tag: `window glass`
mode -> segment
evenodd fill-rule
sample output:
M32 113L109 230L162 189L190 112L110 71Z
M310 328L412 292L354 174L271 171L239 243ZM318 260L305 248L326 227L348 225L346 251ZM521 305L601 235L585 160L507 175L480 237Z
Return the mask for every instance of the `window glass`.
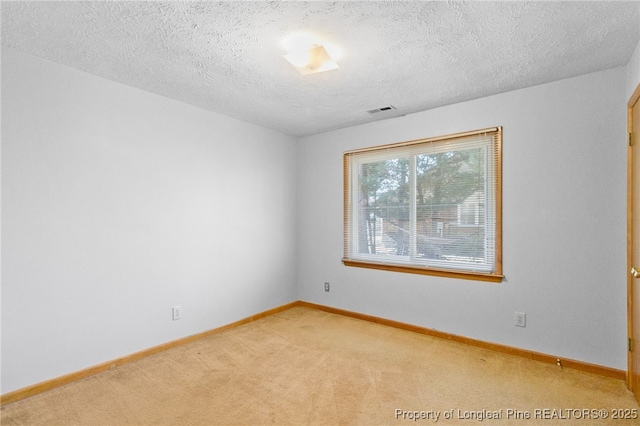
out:
M497 275L501 275L501 266L496 248L500 248L498 228L500 224L499 193L501 183L500 166L501 128L493 130L442 138L436 138L345 153L345 265L372 267L380 263L386 270L395 265L417 269L405 271L427 273L438 270Z

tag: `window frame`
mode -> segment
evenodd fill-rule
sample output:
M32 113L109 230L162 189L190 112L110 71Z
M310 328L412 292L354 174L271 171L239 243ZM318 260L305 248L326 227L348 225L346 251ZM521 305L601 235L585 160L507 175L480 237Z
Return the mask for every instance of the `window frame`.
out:
M502 271L502 126L483 129L391 144L370 147L345 152L343 156L344 228L343 234L344 240L344 250L342 262L345 266L366 268L398 272L438 276L492 282L501 282L504 277ZM478 135L491 135L493 139L494 155L493 174L495 209L493 271L478 271L418 264L408 262L376 260L376 254L370 256L359 254L355 258L350 251L352 246L356 247L351 240L356 238L356 234L351 232L357 207L350 202L356 189L350 184L354 178L352 164L353 158L362 153L380 154L380 158L387 158L385 151L392 149L400 151L405 149L411 154L420 145L450 141ZM399 158L395 154L390 157Z

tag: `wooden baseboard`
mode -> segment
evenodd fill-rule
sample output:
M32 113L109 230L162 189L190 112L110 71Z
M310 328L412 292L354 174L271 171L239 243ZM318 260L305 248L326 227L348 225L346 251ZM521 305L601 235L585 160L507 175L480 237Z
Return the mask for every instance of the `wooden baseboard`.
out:
M626 372L621 370L564 358L499 344L490 343L414 325L350 311L302 301L296 301L262 312L232 323L207 331L172 341L156 346L53 379L0 395L0 405L9 404L47 391L112 369L166 350L192 342L207 336L227 330L296 307L304 307L358 319L461 343L542 362L554 364L559 360L564 367L621 380L626 380Z
M4 405L24 399L70 383L95 375L166 350L192 342L207 336L240 326L291 308L297 306L297 302L292 302L287 304L268 310L220 327L159 345L103 363L72 373L65 375L33 385L0 395L0 405Z
M603 366L537 352L499 344L491 343L439 331L423 327L382 318L321 305L302 301L298 301L295 305L350 317L375 323L453 341L481 348L526 358L531 360L554 364L560 363L564 368L568 368L621 380L626 380L626 371Z

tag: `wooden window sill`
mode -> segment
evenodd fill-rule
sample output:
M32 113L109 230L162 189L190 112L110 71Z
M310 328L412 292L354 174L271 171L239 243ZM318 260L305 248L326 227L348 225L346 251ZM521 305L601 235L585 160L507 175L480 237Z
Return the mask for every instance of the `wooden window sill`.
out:
M417 266L379 263L348 259L341 260L345 266L383 270L395 272L400 272L454 278L499 283L505 278L503 274L457 271L434 268L421 267Z

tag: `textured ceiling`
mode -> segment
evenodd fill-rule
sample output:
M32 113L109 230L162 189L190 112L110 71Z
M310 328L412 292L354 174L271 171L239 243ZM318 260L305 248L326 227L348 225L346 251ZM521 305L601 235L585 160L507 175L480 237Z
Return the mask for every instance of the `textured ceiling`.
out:
M369 114L367 110L391 104L398 108L390 114L401 115L627 64L640 37L640 2L591 1L517 2L372 1L362 2L133 2L129 1L65 2L2 2L2 45L151 92L297 136L313 134L384 118L387 113ZM307 31L341 47L344 53L337 70L302 76L284 59L280 39L290 31Z

